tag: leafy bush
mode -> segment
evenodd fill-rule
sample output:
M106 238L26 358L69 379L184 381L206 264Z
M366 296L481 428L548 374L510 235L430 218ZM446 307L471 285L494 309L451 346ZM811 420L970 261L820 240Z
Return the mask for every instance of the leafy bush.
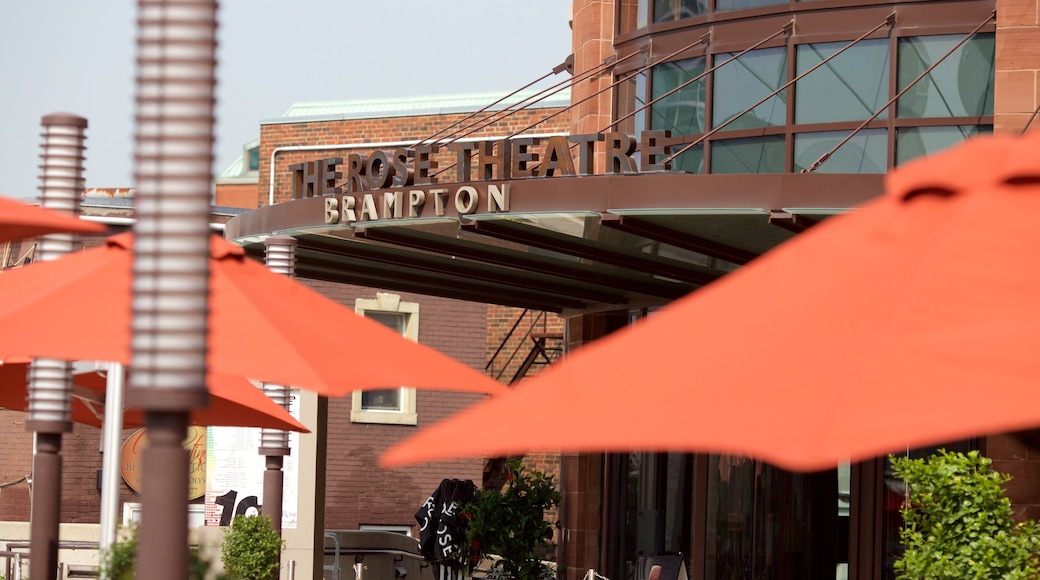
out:
M234 580L270 580L278 577L280 556L284 543L276 532L272 528L271 519L268 515L254 516L239 515L235 517L230 528L225 533L221 559L228 577Z
M556 487L555 477L536 470L526 474L518 458L508 463L509 473L504 491L493 489L482 489L474 502L466 505L461 512L469 521L467 527L467 546L464 554L471 569L481 560L493 556L499 556L488 576L511 578L517 580L538 580L552 574L539 557L539 551L552 545L553 530L559 527L559 522L545 521L545 511L559 505L561 496Z
M121 539L110 545L100 556L99 569L100 577L110 580L133 580L135 575L135 561L138 543L138 530L134 525L120 530Z
M907 482L909 503L901 511L905 523L900 536L907 551L895 564L898 577L917 580L990 579L1019 580L1040 578L1040 529L1034 521L1015 524L1010 502L1002 485L1012 477L992 470L991 460L974 451L964 454L940 450L928 460L892 457L894 475Z
M99 557L99 577L111 580L134 580L136 569L136 559L138 544L138 530L136 525L120 529L119 535L121 538L107 548ZM200 557L197 549L190 549L189 576L190 580L205 580L212 564ZM218 580L223 579L219 575ZM3 580L2 574L0 580Z

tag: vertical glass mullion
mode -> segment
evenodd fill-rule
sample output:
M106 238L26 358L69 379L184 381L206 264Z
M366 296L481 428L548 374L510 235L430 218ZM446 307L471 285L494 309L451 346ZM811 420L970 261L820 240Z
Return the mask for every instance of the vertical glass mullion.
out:
M713 126L712 122L714 105L714 82L715 72L708 74L705 80L705 132L709 131ZM701 143L704 173L711 173L711 149L712 141L710 137ZM712 67L716 66L719 58L719 54L708 54L706 51L705 58L706 66ZM714 7L714 0L709 0L709 5Z
M794 139L792 129L795 123L795 101L798 97L796 89L796 82L786 89L787 96L786 109L785 152L784 171L791 171L794 166ZM796 46L789 35L787 46L787 66L785 82L790 82L797 74L797 65Z
M895 167L896 151L896 130L895 126L897 103L893 102L886 110L887 142L887 156L886 163L889 170ZM889 83L888 100L892 100L898 92L898 58L899 36L892 33L889 37L890 46L889 51Z

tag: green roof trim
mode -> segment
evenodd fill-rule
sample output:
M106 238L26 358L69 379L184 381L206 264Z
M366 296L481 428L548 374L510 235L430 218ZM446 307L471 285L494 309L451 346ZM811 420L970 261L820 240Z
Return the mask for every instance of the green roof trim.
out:
M260 125L316 121L321 120L348 120L355 119L466 113L476 112L510 94L506 91L468 94L340 101L294 103L280 118L262 120ZM565 89L548 96L538 95L541 91L532 89L519 92L488 109L493 112L527 104L526 108L537 109L566 107L570 105L570 89Z

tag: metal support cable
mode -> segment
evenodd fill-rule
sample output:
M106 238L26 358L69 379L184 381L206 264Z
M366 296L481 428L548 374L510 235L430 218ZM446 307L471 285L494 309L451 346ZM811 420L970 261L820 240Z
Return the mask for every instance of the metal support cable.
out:
M513 133L506 139L514 137L536 126L597 96L636 76L657 65L667 61L681 53L705 42L710 36L706 34L696 41L684 47L649 64L643 66L624 77L613 82L608 86L597 91L561 110Z
M516 95L522 91L546 79L567 69L567 61L565 61L551 70L551 71L504 96L455 122L443 128L432 135L417 142L416 146L427 142L431 142L452 129L466 122L480 114Z
M669 163L687 151L698 145L720 130L745 114L753 110L817 69L885 26L894 23L896 13L892 13L881 23L857 38L836 52L795 77L763 98L701 136L661 162L663 164Z
M786 24L779 30L740 52L723 62L712 67L652 100L622 117L601 128L597 133L603 133L618 124L630 118L649 107L708 75L718 69L724 66L782 34L791 32L794 22L793 20ZM568 150L573 150L578 144L572 144ZM651 66L656 66L661 63L659 61ZM701 41L706 38L702 36ZM540 164L533 167L537 168Z
M793 29L794 20L784 25L781 29L740 52L721 63L710 68L659 96L649 101L640 107L602 128L598 133L602 133L610 129L616 125L632 117L651 106L697 81L705 77L709 74L741 57L747 53L760 47L767 42L783 34L788 33Z
M443 144L448 145L501 121L561 91L569 85L573 86L578 83L600 74L609 68L613 67L641 53L637 51L613 62L601 64L594 68L568 80L564 80L521 102L522 106L508 110L498 117L490 120L484 119L461 129L450 139ZM576 105L572 104L561 110L565 112Z
M686 51L704 42L710 37L706 33L696 41L685 46L655 61L638 68L626 76L576 102L572 103L556 112L505 137L505 141L510 139L581 104L609 90L641 73ZM515 109L509 114L477 128L446 143L449 144L453 142L499 121L523 109ZM613 63L613 67L641 52L635 52ZM452 164L433 174L435 176L455 167L458 164ZM571 82L571 85L584 79L574 78Z
M1040 103L1030 116L1029 120L1020 132L1020 134L1026 133L1030 126L1032 122L1040 113Z
M837 150L845 144L868 124L889 107L911 88L921 80L961 46L980 31L988 22L996 17L996 10L949 50L893 97L882 107L875 112L830 150L823 155L807 168L802 170L802 173L811 173L830 158Z

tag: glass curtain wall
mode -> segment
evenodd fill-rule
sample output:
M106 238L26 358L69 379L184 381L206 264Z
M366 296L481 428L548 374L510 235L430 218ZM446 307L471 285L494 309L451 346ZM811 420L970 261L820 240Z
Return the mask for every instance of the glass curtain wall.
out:
M971 28L955 34L895 33L850 44L858 34L842 39L842 30L810 42L793 37L750 52L726 64L740 49L730 44L705 56L660 63L618 85L617 116L638 112L617 129L637 134L643 129L670 130L679 148L709 135L673 162L673 170L694 173L775 173L780 172L879 173L923 155L937 152L972 136L993 131L994 33L978 33L954 50ZM608 574L612 578L633 578L641 557L653 554L681 554L693 579L720 580L736 579L775 580L848 578L851 554L876 563L870 576L893 579L892 564L899 555L901 488L881 458L874 488L856 490L878 500L877 505L854 498L852 484L861 465L810 474L791 473L750 458L736 456L633 453L609 455L611 492L606 501L615 511ZM681 46L705 34L739 22L760 15L803 9L811 0L625 0L618 32L635 36L643 29L686 35L672 43ZM850 521L854 517L875 522L867 550L850 550ZM966 449L975 445L965 441L945 448ZM717 70L695 81L709 66L720 66ZM909 86L904 96L888 105L898 92ZM796 75L806 76L781 91ZM931 454L932 448L909 453Z
M950 52L965 35L920 36L811 43L756 49L734 59L736 51L658 64L619 93L619 111L630 112L644 108L645 125L652 130L669 130L679 141L672 152L696 141L700 142L673 161L673 170L695 173L767 173L813 171L824 173L885 173L889 168L992 130L994 62L994 34L981 32ZM714 63L715 71L697 80L709 62ZM888 102L907 86L906 92L890 107ZM891 70L892 51L896 51L896 68ZM639 129L641 123L634 121L628 126ZM789 54L794 57L794 66L788 66Z

